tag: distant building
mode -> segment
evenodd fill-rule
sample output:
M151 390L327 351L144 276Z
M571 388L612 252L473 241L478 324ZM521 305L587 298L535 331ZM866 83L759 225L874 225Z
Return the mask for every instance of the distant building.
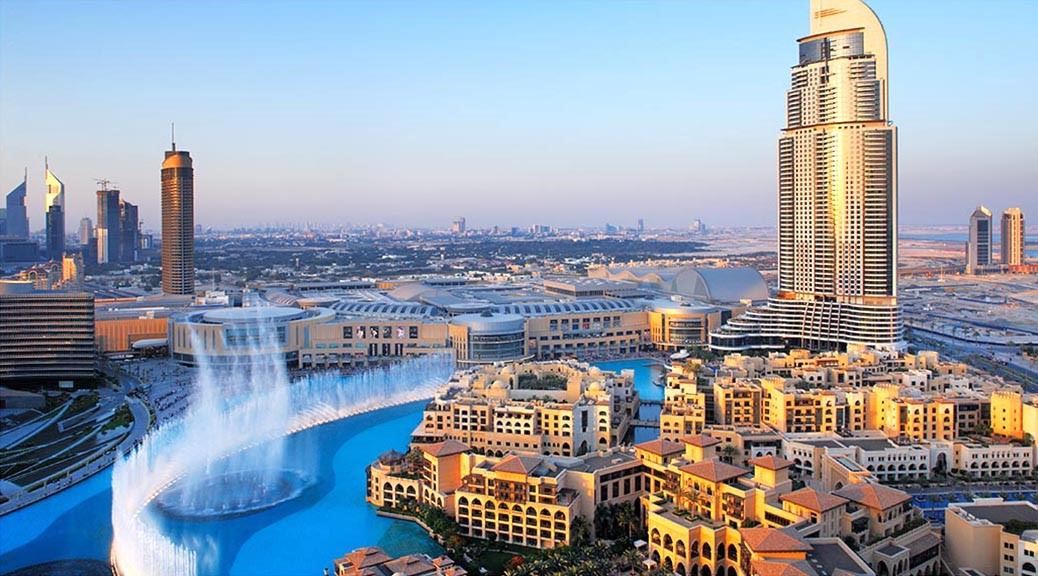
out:
M89 379L95 376L94 299L91 294L79 292L45 291L36 290L30 281L0 281L0 380L6 383L23 382L48 383Z
M971 215L969 223L969 240L967 246L967 261L966 270L967 274L975 274L992 264L992 212L983 206L978 206Z
M10 238L0 238L0 262L9 263L27 263L36 262L39 258L39 245L34 241L26 239Z
M102 189L97 191L97 227L96 231L97 249L97 262L100 264L116 262L120 261L119 253L121 236L120 219L120 191L115 189L108 189L102 184Z
M81 219L79 230L79 239L81 246L87 246L93 242L94 238L94 230L92 221L88 216Z
M787 121L778 143L778 292L765 306L752 308L711 335L711 348L724 351L801 347L813 349L844 349L857 344L894 350L904 348L902 311L897 299L897 130L888 116L889 83L886 34L874 12L861 0L841 0L828 3L811 2L810 35L799 39L799 61L791 70L791 85L785 96Z
M45 199L46 249L47 257L51 260L60 261L65 249L65 216L64 212L65 194L64 184L49 170L49 163L45 168L45 180L46 192Z
M1014 207L1005 210L1002 215L1001 236L1001 257L1003 266L1018 266L1023 264L1025 260L1025 221L1023 213L1020 208Z
M62 274L61 281L63 286L74 286L82 282L83 271L83 258L81 254L66 254L62 260Z
M466 231L466 220L463 216L453 221L451 230L453 234L458 235L464 234Z
M29 225L25 202L27 183L27 177L6 196L6 229L5 234L10 237L21 239L27 239L29 236Z
M162 291L167 294L182 295L194 294L195 282L194 257L194 238L193 167L191 155L186 151L177 151L173 142L170 150L166 152L161 171L162 193Z
M644 232L645 228L644 221L642 218L639 218L637 222L637 226L639 233Z
M119 248L119 261L125 263L131 263L139 261L140 243L140 225L137 205L121 200L119 204L119 225L120 229Z

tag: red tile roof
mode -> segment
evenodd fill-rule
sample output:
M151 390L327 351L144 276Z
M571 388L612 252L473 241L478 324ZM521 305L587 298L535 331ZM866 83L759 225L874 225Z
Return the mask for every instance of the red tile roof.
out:
M813 547L798 536L794 531L765 527L753 527L749 528L741 528L740 533L744 543L755 553L804 552L812 551Z
M419 449L432 456L437 457L441 457L448 456L469 451L470 447L463 443L458 441L449 439L435 444L428 444L418 445Z
M542 459L535 457L512 455L508 455L491 468L494 471L528 475L540 464Z
M820 512L824 512L845 504L849 500L829 493L822 493L810 487L806 487L796 491L781 495L780 499L813 511Z
M649 452L655 455L663 456L683 452L683 445L678 443L662 439L657 439L636 444L635 448Z
M721 442L717 439L705 434L699 434L697 435L688 436L682 439L686 444L701 447L706 447L715 445Z
M793 466L793 462L781 457L773 455L764 456L755 458L749 461L749 464L753 466L759 466L771 470L779 470Z
M854 483L833 492L833 494L858 503L869 508L883 510L893 507L911 499L911 496L904 491L879 484L871 483Z
M722 482L729 479L741 476L747 473L745 469L722 462L717 459L711 459L683 466L679 469L686 473L715 482Z

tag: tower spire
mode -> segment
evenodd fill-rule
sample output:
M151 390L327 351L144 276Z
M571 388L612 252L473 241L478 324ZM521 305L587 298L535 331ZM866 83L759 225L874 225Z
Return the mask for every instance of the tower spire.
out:
M172 121L171 124L171 150L175 152L176 151L175 142L175 125Z
M48 171L49 171L49 163L48 158L45 154L45 170Z

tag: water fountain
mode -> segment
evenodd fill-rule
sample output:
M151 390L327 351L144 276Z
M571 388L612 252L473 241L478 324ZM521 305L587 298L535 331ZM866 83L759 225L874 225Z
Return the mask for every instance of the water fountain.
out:
M123 576L155 574L194 576L212 566L220 551L214 542L179 543L162 533L162 516L204 521L256 513L300 496L313 480L313 471L289 469L284 466L284 437L304 429L373 410L430 397L453 373L453 355L446 354L419 357L345 376L335 373L312 374L291 382L274 341L276 332L261 322L257 338L232 366L213 366L202 357L190 409L182 419L172 421L149 433L135 451L115 463L112 480L113 563Z

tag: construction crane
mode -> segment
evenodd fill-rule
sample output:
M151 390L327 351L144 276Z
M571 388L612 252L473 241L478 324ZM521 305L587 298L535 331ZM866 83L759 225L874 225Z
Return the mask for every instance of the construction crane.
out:
M100 191L108 191L110 185L118 186L118 182L114 182L104 178L94 178L95 182L100 186Z

